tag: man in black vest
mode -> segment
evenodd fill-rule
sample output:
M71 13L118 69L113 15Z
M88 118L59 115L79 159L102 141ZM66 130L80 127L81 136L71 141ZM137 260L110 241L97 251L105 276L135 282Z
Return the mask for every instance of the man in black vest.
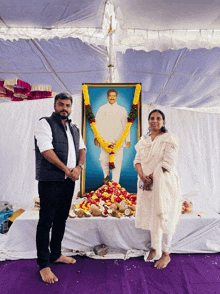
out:
M85 159L85 147L79 130L76 125L71 124L71 120L68 118L71 112L72 98L65 93L61 93L55 96L54 108L55 112L49 117L40 118L35 135L36 171L36 178L38 181L38 189L40 200L40 207L39 220L37 228L36 240L37 246L37 262L40 268L40 274L44 282L49 283L58 282L57 278L51 270L49 264L54 262L71 263L77 262L71 257L67 257L61 254L61 244L65 229L65 224L69 213L75 185L75 181L79 178ZM49 234L52 227L51 241L49 239Z

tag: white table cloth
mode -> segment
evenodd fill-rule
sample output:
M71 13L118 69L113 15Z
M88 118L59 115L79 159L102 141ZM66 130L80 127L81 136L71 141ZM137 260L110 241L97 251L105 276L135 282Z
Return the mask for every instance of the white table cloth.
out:
M150 242L150 235L149 231L135 228L135 217L123 217L119 219L111 217L92 217L88 218L68 218L62 246L63 253L68 255L81 254L85 254L91 257L98 258L103 257L96 256L93 251L94 246L104 243L111 248L108 253L104 258L128 258L134 256L139 256L144 255L149 250ZM171 253L213 253L220 252L220 215L210 209L209 211L197 212L196 211L182 215L179 225L173 237L172 244ZM23 259L36 258L36 247L35 240L37 221L38 223L39 212L28 209L15 220L8 233L0 236L0 260L11 259Z

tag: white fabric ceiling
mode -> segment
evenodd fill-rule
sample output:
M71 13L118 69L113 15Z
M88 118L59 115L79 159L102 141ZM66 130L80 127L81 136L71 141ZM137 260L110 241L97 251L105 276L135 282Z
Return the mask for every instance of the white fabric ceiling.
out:
M220 72L220 51L218 47L210 50L202 49L188 51L186 48L177 50L168 50L163 52L153 51L149 52L141 51L127 50L125 54L118 52L117 57L117 67L121 82L142 82L142 92L145 102L152 103L175 107L188 107L192 108L203 107L220 106L220 80L219 76Z
M212 30L216 29L219 30L220 20L220 0L144 0L114 0L118 14L117 15L124 29L130 29L162 30L199 30L208 29Z
M2 80L13 78L18 78L32 84L44 84L51 85L54 92L59 92L64 91L73 94L81 92L81 88L82 82L88 81L95 82L99 81L104 82L108 81L107 56L107 51L105 47L101 46L90 45L82 42L80 39L68 38L61 39L55 38L47 41L45 40L25 40L21 39L17 41L8 41L0 40L1 61L0 68L0 76Z
M109 2L114 4L117 17L123 28L128 29L165 30L212 30L219 29L220 21L220 0L137 0L110 0ZM70 27L93 28L101 28L103 20L104 12L105 0L82 0L78 1L60 0L34 0L30 1L26 0L21 1L13 0L1 0L1 15L0 27L5 28L15 28L19 27L32 28L59 28Z
M82 27L86 28L90 27L95 28L101 28L103 19L104 12L105 0L82 0L78 1L60 0L33 0L31 1L1 0L1 16L0 27L7 28L15 28L19 27L32 28L44 28L51 29L49 28Z
M142 98L144 102L161 104L167 106L196 108L197 107L220 107L219 91L220 34L218 30L220 9L220 1L200 0L185 1L171 0L142 1L120 0L101 1L97 0L69 1L65 0L43 1L10 1L2 0L1 4L0 21L0 48L1 52L0 73L0 80L18 78L32 84L44 84L52 86L53 92L65 91L75 95L81 93L81 86L83 82L96 83L110 82L109 63L113 64L112 77L112 82L141 82L143 86L143 93ZM110 45L108 31L111 14L116 18L117 25L113 27L113 46Z

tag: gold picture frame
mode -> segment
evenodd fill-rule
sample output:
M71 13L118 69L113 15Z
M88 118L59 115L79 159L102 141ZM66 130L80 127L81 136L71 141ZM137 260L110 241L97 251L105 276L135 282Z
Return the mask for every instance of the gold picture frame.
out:
M84 102L84 95L82 92L82 131L83 139L87 149L85 167L82 173L80 186L81 196L83 196L91 191L94 191L103 185L103 180L104 178L102 169L99 160L100 147L96 147L94 144L94 136L87 118L86 117ZM107 96L107 91L110 89L114 89L118 92L117 99L117 104L125 108L128 114L129 114L133 101L136 86L141 83L82 83L88 87L88 90L92 111L95 116L99 107L107 103L108 103ZM131 134L131 140L130 147L127 151L124 147L122 166L120 177L120 185L126 189L129 193L136 193L137 174L133 166L133 161L136 153L134 147L139 140L142 132L141 125L141 91L140 93L138 104L138 112L137 117L133 123L130 130Z

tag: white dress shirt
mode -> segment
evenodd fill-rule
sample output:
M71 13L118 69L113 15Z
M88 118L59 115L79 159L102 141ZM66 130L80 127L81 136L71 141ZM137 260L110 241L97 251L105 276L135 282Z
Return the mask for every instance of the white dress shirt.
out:
M99 108L96 115L96 125L100 135L102 138L110 142L117 142L121 137L125 129L127 122L127 112L125 108L121 106L119 106L116 101L112 106L108 101L108 103L100 107ZM130 142L130 132L129 132L126 139L127 142ZM126 146L124 142L122 146Z
M53 140L51 127L50 126L46 119L42 119L38 121L38 122L36 130L34 134L37 140L37 145L41 153L47 150L54 149L53 147L52 140ZM67 128L66 133L67 133L68 143L68 155L67 166L68 168L72 168L76 167L76 159L75 148L72 136L69 127L68 123L66 124ZM85 145L82 138L80 130L79 131L79 149L86 149Z

